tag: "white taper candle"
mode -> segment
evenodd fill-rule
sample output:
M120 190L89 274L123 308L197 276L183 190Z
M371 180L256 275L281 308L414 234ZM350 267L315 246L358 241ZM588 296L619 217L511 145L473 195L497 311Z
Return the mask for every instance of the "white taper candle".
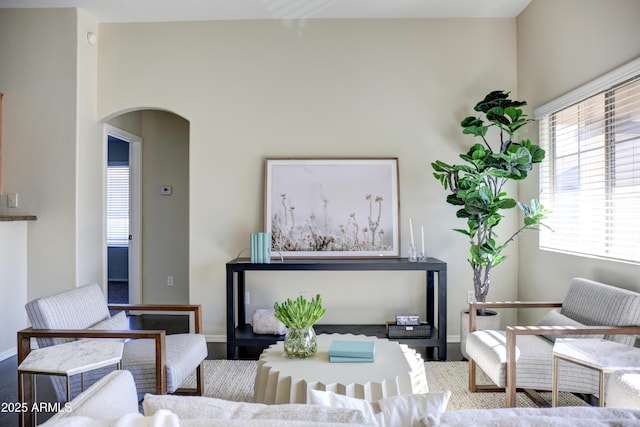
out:
M414 240L414 236L412 222L411 218L409 218L410 233L411 243L412 246L415 246Z

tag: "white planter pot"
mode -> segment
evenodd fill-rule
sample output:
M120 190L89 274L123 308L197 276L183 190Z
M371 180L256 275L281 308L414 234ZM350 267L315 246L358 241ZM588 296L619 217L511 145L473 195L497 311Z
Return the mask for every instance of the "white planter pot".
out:
M486 310L486 314L482 316L476 316L476 330L500 330L501 318L500 313L496 312L497 311ZM465 359L469 359L466 352L466 340L469 328L469 310L465 309L460 311L460 347L462 354Z

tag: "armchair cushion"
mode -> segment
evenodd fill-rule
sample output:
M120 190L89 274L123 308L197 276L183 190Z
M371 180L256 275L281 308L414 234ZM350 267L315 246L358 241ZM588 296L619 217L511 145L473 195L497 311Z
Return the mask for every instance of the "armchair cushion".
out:
M543 390L551 390L552 380L552 357L553 343L545 338L534 335L518 336L516 350L516 387ZM484 330L471 333L467 339L467 351L478 365L497 386L505 388L506 380L506 337L504 331ZM559 366L560 372L558 385L560 390L591 394L598 392L599 377L597 371L561 361Z
M167 393L174 393L186 378L207 356L207 347L204 335L198 334L175 334L166 336L166 373ZM129 341L125 345L123 355L123 368L132 372L136 382L139 394L148 393L154 393L156 389L155 378L155 359L151 357L154 353L154 341L147 339L138 339Z
M597 326L607 325L624 326L635 326L640 325L640 294L631 291L582 278L574 278L571 283L559 313L584 325ZM604 338L617 342L633 346L636 338L634 335L608 335Z
M580 328L585 326L585 325L562 314L561 315L560 309L556 308L551 310L544 315L542 319L538 322L537 326L562 326ZM586 335L582 334L577 334L573 335L546 335L543 337L553 342L559 337L564 338L583 338L600 339L604 338L604 334L590 334Z
M56 294L36 299L26 304L25 308L33 329L86 329L98 323L111 317L101 288L96 284L90 284ZM38 338L37 342L40 347L58 344L70 340L57 338ZM79 308L75 310L71 308Z

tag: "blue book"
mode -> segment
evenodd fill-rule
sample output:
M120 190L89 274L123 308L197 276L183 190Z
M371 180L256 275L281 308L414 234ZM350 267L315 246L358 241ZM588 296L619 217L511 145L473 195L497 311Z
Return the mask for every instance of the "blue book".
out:
M257 263L257 248L258 250L257 243L257 234L255 233L251 233L250 236L250 259L251 263Z
M271 233L263 233L264 235L264 243L263 241L264 249L264 256L263 263L270 263L271 257Z
M336 340L335 340L331 344L328 352L330 357L348 358L371 359L373 362L375 345L375 341Z
M257 242L258 246L257 253L257 263L264 263L264 233L257 233Z
M331 363L371 363L375 362L373 357L367 358L369 357L348 357L334 356L330 356L329 358Z

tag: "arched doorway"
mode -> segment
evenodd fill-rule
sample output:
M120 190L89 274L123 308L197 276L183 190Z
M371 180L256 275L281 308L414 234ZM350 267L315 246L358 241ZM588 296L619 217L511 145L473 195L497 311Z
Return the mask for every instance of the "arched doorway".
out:
M130 204L132 214L139 210L138 230L134 216L130 217L130 223L133 227L130 233L128 261L130 302L188 304L189 283L189 121L173 113L154 109L146 109L127 112L113 117L107 121L109 130L118 129L139 138L139 166L134 166L130 160L131 185L138 185L139 194L135 196L136 189L132 188ZM111 273L119 270L110 263L113 259L107 261L107 270ZM117 252L110 249L106 251Z

